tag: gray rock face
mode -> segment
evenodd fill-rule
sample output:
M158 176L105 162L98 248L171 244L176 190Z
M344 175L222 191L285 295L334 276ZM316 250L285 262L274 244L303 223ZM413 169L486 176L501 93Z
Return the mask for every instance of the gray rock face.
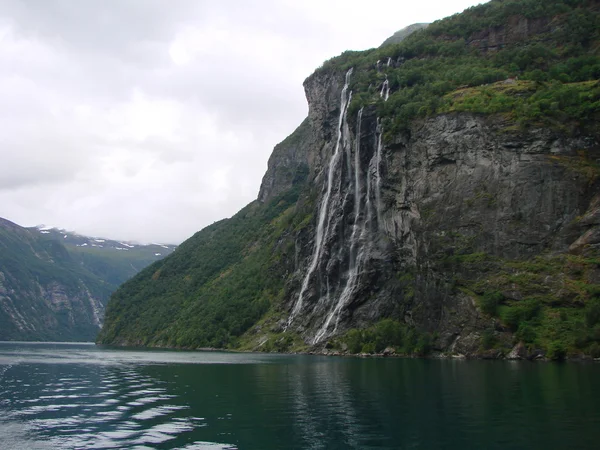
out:
M285 140L276 146L268 161L268 169L263 178L258 196L258 202L265 203L280 194L289 190L293 185L302 181L306 178L308 167L308 152L311 142L311 125L307 118L289 138Z
M275 147L268 161L268 168L263 178L258 196L258 200L263 203L286 191L296 182L304 181L309 171L311 180L323 172L323 165L327 163L332 148L337 121L336 112L339 105L339 97L342 86L338 77L314 74L304 82L305 91L309 105L309 114L307 118L290 136Z
M101 327L105 309L106 297L101 297L92 294L82 281L75 289L53 281L47 285L36 283L25 289L0 289L0 316L6 324L0 335L4 339L12 339L16 337L20 339L51 340L92 340ZM16 281L9 279L7 283L12 283Z
M532 19L519 15L514 15L508 19L508 22L504 25L486 29L472 35L467 43L472 47L491 52L497 51L507 45L524 41L535 35L542 33L548 30L551 20L548 18L540 18Z
M286 290L288 308L292 317L304 282L306 290L299 313L289 321L289 329L300 332L308 343L320 344L351 327L362 327L384 317L397 317L414 326L439 333L436 348L466 354L477 350L483 329L496 326L494 320L481 314L472 298L454 287L455 273L439 262L454 255L484 253L500 258L529 258L545 252L562 252L600 243L598 227L598 182L580 167L588 160L595 161L600 155L593 136L564 137L544 128L516 132L500 119L466 114L442 115L415 123L409 133L395 135L380 146L383 131L374 110L366 109L357 117L340 116L343 77L316 73L304 82L310 111L307 123L295 146L284 146L271 157L259 198L266 200L289 185L289 177L277 178L289 166L308 165L308 179L316 195L311 226L296 235L296 266ZM320 247L316 243L320 216L326 229ZM341 155L334 168L329 167L339 138ZM326 212L321 211L330 180L331 193ZM317 253L314 275L307 276Z

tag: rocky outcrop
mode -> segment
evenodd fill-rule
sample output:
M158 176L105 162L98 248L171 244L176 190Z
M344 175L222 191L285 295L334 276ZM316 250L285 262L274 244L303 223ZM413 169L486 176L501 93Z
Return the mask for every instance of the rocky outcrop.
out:
M263 178L258 196L258 201L264 203L281 194L289 190L295 185L304 182L308 172L308 150L314 141L312 134L311 123L307 118L295 131L292 135L275 147L268 161L268 169Z
M508 19L507 23L502 25L486 29L473 34L468 40L468 45L474 48L487 52L494 52L500 50L506 46L527 40L533 36L541 34L549 30L551 18L540 18L530 19L521 15L514 15Z
M105 305L108 298L108 291L100 290L96 287L87 287L84 280L77 280L75 286L69 286L53 281L46 285L36 282L28 283L26 288L13 275L0 272L5 283L0 290L0 316L3 326L0 332L0 340L50 340L54 341L93 340L101 327L104 314ZM93 294L89 289L93 289L97 293ZM7 289L5 285L14 286Z

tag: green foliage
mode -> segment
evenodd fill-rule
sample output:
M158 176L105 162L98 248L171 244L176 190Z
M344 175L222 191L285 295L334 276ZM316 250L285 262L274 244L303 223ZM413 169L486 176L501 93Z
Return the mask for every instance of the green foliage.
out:
M558 126L567 121L585 121L600 112L600 83L596 81L573 83L564 83L557 81L535 85L530 82L521 81L508 85L500 83L489 86L461 90L446 97L443 106L439 107L439 112L464 111L489 114L496 113L508 113L513 119L522 124L527 124L541 122L548 126Z
M545 255L523 260L506 260L488 255L479 266L479 271L465 261L454 267L459 277L458 288L466 294L478 299L481 308L489 299L491 311L497 298L496 313L505 327L514 333L514 343L523 342L530 348L540 349L547 353L553 345L552 355L574 355L581 353L592 355L600 341L600 289L593 281L600 262L597 250L589 249L585 255ZM517 293L525 299L519 300L500 297L499 292ZM488 348L484 344L485 334L482 338L482 348ZM565 352L556 352L559 347Z
M600 299L595 299L588 303L585 309L585 320L586 324L589 328L593 328L596 324L600 323Z
M541 309L541 303L536 299L528 299L523 301L514 303L503 310L501 317L505 325L515 331L524 323L536 318Z
M481 345L484 350L488 350L493 348L496 344L497 343L497 339L494 333L493 329L488 329L483 332L481 340Z
M519 341L529 344L535 343L537 336L536 329L531 323L523 322L519 324L518 329L516 335L515 333L515 338Z
M293 347L294 343L294 337L290 334L283 333L270 336L268 340L259 348L260 351L267 352L271 352L284 353L289 351Z
M363 343L363 334L361 330L357 329L350 329L346 334L341 340L347 344L348 352L353 354L360 353L362 349Z
M112 343L125 340L143 345L164 345L187 348L232 348L238 345L238 338L279 302L282 293L287 261L292 257L294 249L280 244L282 235L302 223L306 214L303 210L291 207L297 200L303 185L299 183L283 194L265 204L251 203L230 219L223 220L203 229L185 242L171 255L147 268L115 292L107 308L106 323L97 341L104 343ZM284 339L265 344L274 351L283 351L288 342Z
M493 316L497 315L498 305L503 301L504 297L501 292L495 291L484 293L480 300L480 307L483 313Z
M403 323L389 319L385 319L368 328L364 329L351 329L344 335L338 339L335 344L337 348L343 344L347 344L347 351L354 354L361 353L380 353L388 347L393 347L398 354L426 356L431 350L432 340L431 334L425 332L421 332Z
M596 342L594 342L591 346L590 344L589 351L590 355L594 358L600 358L600 343Z
M428 28L413 33L400 43L362 52L347 52L326 62L316 73L346 72L351 66L354 70L351 80L353 99L348 111L352 118L362 106L376 105L388 136L408 130L413 119L450 111L466 111L487 114L509 113L516 122L523 125L542 120L547 125L560 126L565 120L594 123L599 112L598 86L576 84L587 81L596 81L600 76L600 55L595 51L600 43L600 14L590 1L494 0L432 24ZM509 45L502 45L492 51L480 47L479 41L491 28L503 26L516 17L538 20L542 24L552 22L552 26L541 26L540 33ZM508 80L509 76L531 81L526 90L511 89L509 84L493 84ZM380 88L386 76L392 92L387 103L380 99ZM395 62L390 67L376 63L389 58ZM470 91L464 88L478 88Z
M556 342L551 342L548 348L546 355L549 359L553 360L558 361L564 360L567 354L567 351L563 343L555 341Z

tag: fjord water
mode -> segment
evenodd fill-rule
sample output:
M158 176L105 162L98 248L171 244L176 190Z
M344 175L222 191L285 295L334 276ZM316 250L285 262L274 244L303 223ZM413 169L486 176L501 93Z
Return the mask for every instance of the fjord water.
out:
M600 436L600 365L405 359L371 359L309 356L107 349L85 344L44 344L0 343L0 449L126 448L249 449L536 449L597 448Z

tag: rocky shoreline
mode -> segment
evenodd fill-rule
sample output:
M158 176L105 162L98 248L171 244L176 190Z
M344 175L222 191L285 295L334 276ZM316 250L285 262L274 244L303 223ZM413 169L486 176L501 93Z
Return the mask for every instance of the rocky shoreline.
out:
M540 349L528 350L523 343L517 343L509 353L496 349L466 354L435 351L425 355L409 355L397 352L393 347L389 347L378 353L350 353L346 351L335 350L324 348L316 350L281 352L265 352L254 349L250 350L230 349L207 347L188 348L164 346L140 346L123 344L107 346L110 347L129 348L153 350L153 349L186 351L209 352L244 353L294 355L373 358L396 358L419 359L441 359L464 360L493 360L516 361L545 362L600 362L600 358L595 358L585 354L566 356L561 359L551 359Z

